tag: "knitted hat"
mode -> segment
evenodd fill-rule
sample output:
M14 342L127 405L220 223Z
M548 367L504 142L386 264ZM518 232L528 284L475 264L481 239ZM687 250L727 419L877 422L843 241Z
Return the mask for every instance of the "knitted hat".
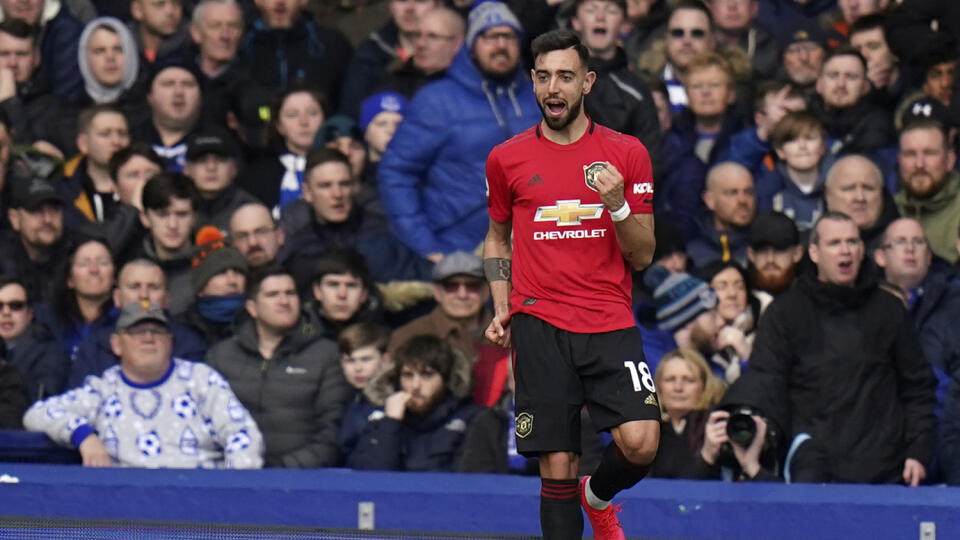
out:
M472 50L478 35L493 27L506 26L513 28L518 35L522 34L522 27L519 21L506 4L493 0L477 3L470 12L468 16L467 32L465 37L468 50Z
M653 291L654 301L657 308L656 315L658 326L661 330L674 331L682 328L701 314L714 308L717 303L717 296L708 284L683 272L673 273L661 266L655 265L647 270L644 276L644 282L648 289Z
M385 91L367 98L363 103L361 107L360 120L360 129L365 132L370 124L377 115L383 112L390 112L397 113L402 115L407 104L407 100L401 94L391 91Z
M213 277L230 269L236 270L246 275L248 269L246 261L243 256L236 248L226 245L223 235L215 226L205 226L198 231L196 238L197 252L192 261L190 276L194 294L202 290Z
M346 115L335 115L325 120L315 135L314 144L314 148L321 148L341 137L349 137L355 140L364 141L364 135L354 119Z

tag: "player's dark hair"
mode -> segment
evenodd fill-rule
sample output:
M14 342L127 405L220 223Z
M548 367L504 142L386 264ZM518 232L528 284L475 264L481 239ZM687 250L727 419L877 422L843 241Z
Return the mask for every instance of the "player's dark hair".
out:
M201 200L201 196L194 183L190 178L181 173L167 171L159 173L148 180L143 189L142 196L142 202L144 210L162 210L171 206L173 198L190 200L192 210L196 211L199 207Z
M560 50L573 49L577 52L585 69L589 60L589 52L587 48L581 41L578 35L571 30L563 29L557 29L545 33L534 39L531 45L531 49L534 62L542 55L552 51Z
M163 162L150 145L143 143L135 142L114 152L108 163L109 173L111 178L116 182L120 167L121 169L129 160L136 156L142 157L152 162L163 169Z
M449 381L455 359L455 352L451 346L440 338L432 335L420 335L411 338L400 346L396 351L393 359L395 366L395 375L398 379L403 367L424 367L432 369L439 373L445 384Z

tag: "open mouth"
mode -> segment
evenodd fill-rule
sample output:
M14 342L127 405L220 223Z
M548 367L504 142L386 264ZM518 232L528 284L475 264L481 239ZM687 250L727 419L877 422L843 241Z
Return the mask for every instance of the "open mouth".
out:
M595 36L600 37L605 37L609 34L607 28L603 27L598 27L593 29L591 33Z
M559 99L547 99L544 103L545 107L547 111L550 116L559 117L565 113L567 109L567 105L563 100Z
M842 273L846 274L851 272L853 268L853 263L852 259L847 261L838 262L838 266Z

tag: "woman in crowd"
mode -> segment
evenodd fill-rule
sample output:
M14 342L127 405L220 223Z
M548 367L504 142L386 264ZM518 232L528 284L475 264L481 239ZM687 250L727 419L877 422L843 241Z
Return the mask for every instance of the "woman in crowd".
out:
M660 437L660 449L651 471L651 476L669 478L708 478L715 475L711 466L705 462L700 455L704 440L704 430L708 416L721 397L725 389L725 384L713 374L702 356L693 350L678 349L666 354L659 362L655 377L662 414Z
M36 310L36 319L48 328L60 343L66 353L72 359L81 341L95 330L114 321L110 313L112 306L111 298L115 276L115 268L112 255L106 243L99 239L88 239L77 244L69 253L54 285L54 292L51 303L39 305Z
M295 86L284 92L271 108L271 121L267 148L264 154L249 165L240 180L240 187L257 197L269 207L281 209L290 202L300 198L307 154L313 147L315 138L326 116L326 100L320 92L309 87Z

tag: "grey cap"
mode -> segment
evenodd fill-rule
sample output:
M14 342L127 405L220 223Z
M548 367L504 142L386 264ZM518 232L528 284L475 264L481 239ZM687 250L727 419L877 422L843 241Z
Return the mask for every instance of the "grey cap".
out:
M463 251L457 251L444 257L440 262L435 265L432 276L434 282L442 281L457 275L464 275L474 277L480 279L484 278L482 259L477 255Z
M135 325L145 321L154 321L162 324L166 326L168 322L167 318L162 309L158 306L145 300L134 302L125 305L122 309L115 326L115 331L125 330Z

